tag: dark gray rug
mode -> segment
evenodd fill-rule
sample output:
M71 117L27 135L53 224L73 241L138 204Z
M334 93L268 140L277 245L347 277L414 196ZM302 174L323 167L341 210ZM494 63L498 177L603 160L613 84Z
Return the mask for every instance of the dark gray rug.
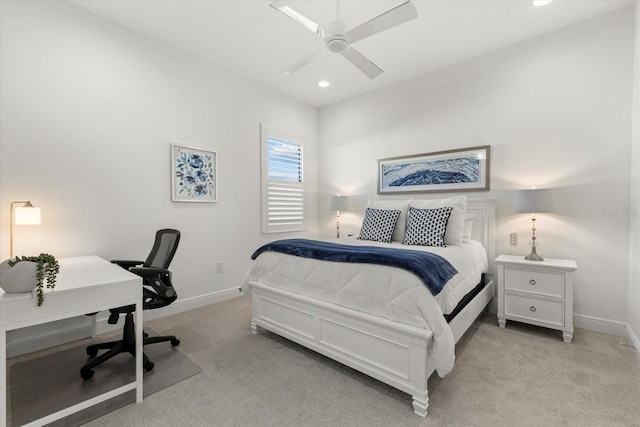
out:
M54 353L16 363L8 370L10 402L11 424L15 426L24 424L131 382L135 380L135 359L127 354L121 354L95 368L93 378L85 382L81 379L79 371L87 360L85 349L87 343ZM145 397L199 373L201 369L176 348L171 347L170 343L160 343L146 346L144 351L155 364L153 371L144 373L143 391ZM51 424L53 426L77 426L131 403L135 403L135 390L133 390Z

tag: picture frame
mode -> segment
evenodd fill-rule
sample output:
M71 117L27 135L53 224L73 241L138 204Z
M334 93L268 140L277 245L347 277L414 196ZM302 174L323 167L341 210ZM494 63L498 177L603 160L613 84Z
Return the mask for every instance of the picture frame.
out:
M488 191L490 187L490 145L485 145L451 150L382 159L378 160L378 194L417 193L446 192L475 191Z
M171 181L172 201L177 202L217 202L218 191L217 186L218 181L217 176L217 152L208 149L195 147L174 143L171 146L171 170L172 176Z

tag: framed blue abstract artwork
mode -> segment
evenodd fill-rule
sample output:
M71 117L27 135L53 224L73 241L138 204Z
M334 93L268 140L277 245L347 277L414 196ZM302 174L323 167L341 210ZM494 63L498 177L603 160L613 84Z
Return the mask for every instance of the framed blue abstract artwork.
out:
M407 156L382 159L378 160L378 194L441 192L470 191L488 191L490 187L490 145L474 147Z
M216 152L206 149L175 144L171 144L172 180L172 200L179 202L217 202L217 157Z

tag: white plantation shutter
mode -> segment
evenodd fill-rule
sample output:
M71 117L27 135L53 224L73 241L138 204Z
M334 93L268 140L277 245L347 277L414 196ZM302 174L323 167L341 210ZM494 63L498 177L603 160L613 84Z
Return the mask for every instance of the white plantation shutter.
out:
M262 126L262 162L263 166L262 217L262 229L263 233L299 231L305 230L305 189L303 159L304 147L302 139Z

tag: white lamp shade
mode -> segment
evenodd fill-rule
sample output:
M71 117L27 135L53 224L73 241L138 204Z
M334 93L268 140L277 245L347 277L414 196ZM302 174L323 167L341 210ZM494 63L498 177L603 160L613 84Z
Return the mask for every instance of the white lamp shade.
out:
M330 196L329 199L329 209L333 211L344 211L348 210L349 205L348 204L348 197L346 196L341 196L338 195L334 196Z
M549 213L555 211L555 202L552 189L532 189L528 190L519 190L515 192L513 202L513 213Z
M41 209L38 207L16 207L15 212L14 221L16 225L36 225L41 224Z

